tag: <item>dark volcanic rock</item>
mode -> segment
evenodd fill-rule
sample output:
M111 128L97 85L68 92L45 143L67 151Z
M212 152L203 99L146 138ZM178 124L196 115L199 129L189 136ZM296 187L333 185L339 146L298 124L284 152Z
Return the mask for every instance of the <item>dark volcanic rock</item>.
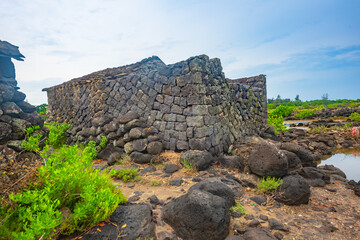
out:
M299 173L301 176L307 179L320 179L324 181L326 183L330 183L330 177L326 174L320 170L316 168L312 167L303 167Z
M207 192L198 190L194 190L174 200L173 200L163 208L163 220L171 226L175 231L177 235L184 239L193 240L221 240L225 239L229 232L230 218L228 205L224 199Z
M233 206L235 203L235 195L232 189L225 184L224 183L211 180L204 180L192 186L188 191L189 192L196 190L205 191L217 196L222 197L227 203L229 207Z
M213 161L213 157L212 154L206 151L204 151L190 150L183 153L180 158L180 164L185 165L182 163L187 161L192 163L193 168L194 168L199 171L201 171L205 170L210 166Z
M143 204L136 204L132 205L119 205L118 207L110 217L111 223L107 223L103 226L97 226L84 235L83 235L82 239L87 240L110 239L118 239L135 240L140 238L143 239L156 239L155 230L155 225L152 219L152 212L150 206ZM120 227L126 224L125 229ZM118 238L119 234L123 237ZM118 227L114 226L115 223ZM101 231L96 230L100 229Z
M260 195L257 195L250 198L250 199L256 203L260 205L266 204L267 200L264 196Z
M118 119L118 122L122 124L125 124L135 119L138 119L140 117L138 113L137 112L129 111Z
M141 164L146 164L151 162L153 156L149 154L146 154L138 152L133 152L130 154L130 158L136 163Z
M244 239L249 240L276 240L276 239L267 229L263 228L258 228L256 229L250 229L246 230L245 234L243 235Z
M179 166L175 164L166 164L164 167L163 171L166 173L170 173L171 174L179 170Z
M231 156L225 155L220 158L221 163L227 168L234 169L241 171L243 171L244 167L244 159L242 157L238 156Z
M292 175L284 177L282 185L276 190L277 194L278 195L274 198L278 201L283 203L287 205L294 205L307 204L309 200L310 194L310 189L309 185L304 178L299 175Z
M282 150L282 151L285 155L287 158L288 164L288 168L291 169L296 169L301 167L301 161L297 155L295 153L287 151L288 150Z
M301 146L294 143L282 143L280 147L283 150L287 150L287 151L295 153L300 159L302 163L302 166L307 167L312 167L316 166L316 162L314 160L312 153Z
M281 151L277 149L275 145L267 142L260 142L256 144L250 155L248 159L248 164L251 171L257 175L262 176L267 176L280 177L284 176L287 172L288 168L288 164L286 156Z
M155 142L150 142L147 146L147 151L148 153L153 155L160 154L162 152L163 148L163 147L162 143L158 141L153 141Z

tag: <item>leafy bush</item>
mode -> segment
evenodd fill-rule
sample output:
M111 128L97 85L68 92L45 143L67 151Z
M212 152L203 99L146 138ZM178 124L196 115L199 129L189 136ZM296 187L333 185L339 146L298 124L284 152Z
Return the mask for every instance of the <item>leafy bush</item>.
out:
M268 124L272 125L274 127L276 135L277 134L279 134L279 131L288 131L287 127L284 125L283 121L283 117L281 116L274 116L270 114L269 116L268 114Z
M280 186L283 182L284 181L280 178L270 177L264 177L262 178L261 178L257 185L258 189L264 191L273 190Z
M63 144L65 143L65 137L66 139L65 133L69 128L70 130L71 125L67 123L61 124L60 124L56 122L52 122L49 124L50 123L45 123L45 126L49 128L49 135L46 143L49 145L53 146L55 148L59 147Z
M47 114L47 110L48 104L43 104L36 106L36 110L38 114L43 115Z
M271 114L272 116L285 117L289 116L293 111L294 107L290 106L287 106L281 105L277 107L276 108L276 109L271 112Z
M138 173L138 169L132 168L125 169L125 168L123 169L112 169L110 173L111 175L112 176L120 179L124 182L128 182L133 180L136 181L140 179L140 177L136 174Z
M360 122L360 114L356 112L353 112L349 117L350 120L356 122Z
M91 142L82 149L78 145L69 146L65 145L61 146L49 156L48 152L50 145L46 145L42 150L32 147L41 156L47 156L46 165L40 167L38 175L39 182L34 183L25 191L15 194L10 195L11 204L0 206L0 236L4 236L5 239L40 239L51 238L58 234L70 234L76 231L82 231L109 217L116 208L119 203L123 203L127 200L120 190L115 187L111 182L111 174L103 171L100 175L98 170L91 168L92 162L97 153L95 142ZM64 138L64 134L68 126L62 127L51 125L49 137L46 142L58 146ZM63 209L68 209L70 213L65 219L62 213ZM39 146L39 142L34 141L28 145L34 146ZM50 142L50 136L53 136Z
M236 201L236 205L231 207L230 210L231 212L235 212L239 211L242 215L247 215L245 208L242 206L242 204Z
M300 112L295 115L297 117L301 119L307 118L306 117L314 114L314 111L312 110L304 110Z

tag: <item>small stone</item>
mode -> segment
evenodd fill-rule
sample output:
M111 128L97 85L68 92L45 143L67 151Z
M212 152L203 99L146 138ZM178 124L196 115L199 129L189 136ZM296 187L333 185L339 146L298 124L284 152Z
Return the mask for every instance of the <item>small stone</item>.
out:
M273 218L271 218L268 220L269 226L269 228L273 230L280 230L288 232L289 230L288 228L284 226L281 222Z
M150 202L150 204L156 205L160 205L160 201L156 195L151 195L153 196L148 197L148 199Z
M264 221L267 221L268 219L268 217L266 215L260 214L259 218Z
M151 165L152 166L149 166L140 171L140 173L138 174L143 175L151 172L155 172L156 170L156 168L155 167Z
M284 236L284 235L279 232L275 232L274 236L279 240L282 240Z
M177 178L170 179L169 185L172 186L182 186L180 185L184 182L183 181L181 177Z
M131 182L127 184L127 187L130 188L134 188L135 187L135 183Z
M260 222L257 220L255 219L251 221L248 225L249 227L253 227L254 228L260 225Z
M128 155L132 153L134 149L133 148L133 143L131 142L129 142L124 145L124 150L127 155L128 153Z
M142 132L140 128L135 128L131 129L129 133L129 137L132 139L137 139L141 137L142 136Z
M252 215L246 215L244 218L247 220L253 220L254 218L254 216Z
M250 198L250 199L256 203L260 205L265 205L267 201L267 200L264 196L260 195L257 195Z
M164 167L163 171L166 173L172 174L173 173L179 170L179 166L175 164L166 164Z
M331 192L337 192L337 189L336 188L326 187L325 189Z
M163 149L163 146L161 142L157 141L152 141L154 142L150 142L147 146L147 151L149 154L156 155L161 153Z

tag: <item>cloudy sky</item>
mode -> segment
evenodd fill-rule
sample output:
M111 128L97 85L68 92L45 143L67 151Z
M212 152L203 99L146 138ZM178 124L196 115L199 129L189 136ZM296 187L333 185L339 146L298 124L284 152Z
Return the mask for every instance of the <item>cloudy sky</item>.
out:
M0 40L6 40L17 46L26 58L24 62L15 61L19 86L26 94L29 102L35 104L46 103L47 96L41 89L105 68L120 66L136 62L153 55L157 55L167 64L187 59L191 56L202 54L220 58L227 78L234 78L263 74L267 75L268 98L275 98L279 93L281 97L294 99L298 93L301 100L318 99L327 92L330 99L360 99L360 0L221 0L216 1L206 0L130 0L126 1L116 0L0 0Z

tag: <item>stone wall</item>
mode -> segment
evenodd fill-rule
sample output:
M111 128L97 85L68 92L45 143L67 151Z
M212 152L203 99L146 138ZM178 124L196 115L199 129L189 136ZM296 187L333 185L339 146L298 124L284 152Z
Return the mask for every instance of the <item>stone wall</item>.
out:
M151 57L134 64L122 67L103 70L44 90L48 95L48 101L51 120L71 123L74 127L72 131L73 141L100 140L101 136L106 136L116 145L121 147L126 143L134 140L128 135L130 130L124 121L118 120L129 112L136 112L140 117L137 121L142 123L129 128L149 129L153 137L149 139L146 134L142 136L149 142L153 139L160 139L165 149L184 151L190 149L207 150L215 154L228 150L230 144L247 135L259 135L266 124L266 79L265 75L234 80L226 79L219 59L210 59L204 55L200 55L175 64L166 65L157 57Z
M19 51L17 47L5 41L0 41L0 145L6 143L12 147L19 146L20 140L24 138L26 128L32 125L38 125L43 126L43 118L37 115L35 107L25 101L26 95L18 90L17 83L15 79L15 69L11 59L12 58L23 61L24 56Z

